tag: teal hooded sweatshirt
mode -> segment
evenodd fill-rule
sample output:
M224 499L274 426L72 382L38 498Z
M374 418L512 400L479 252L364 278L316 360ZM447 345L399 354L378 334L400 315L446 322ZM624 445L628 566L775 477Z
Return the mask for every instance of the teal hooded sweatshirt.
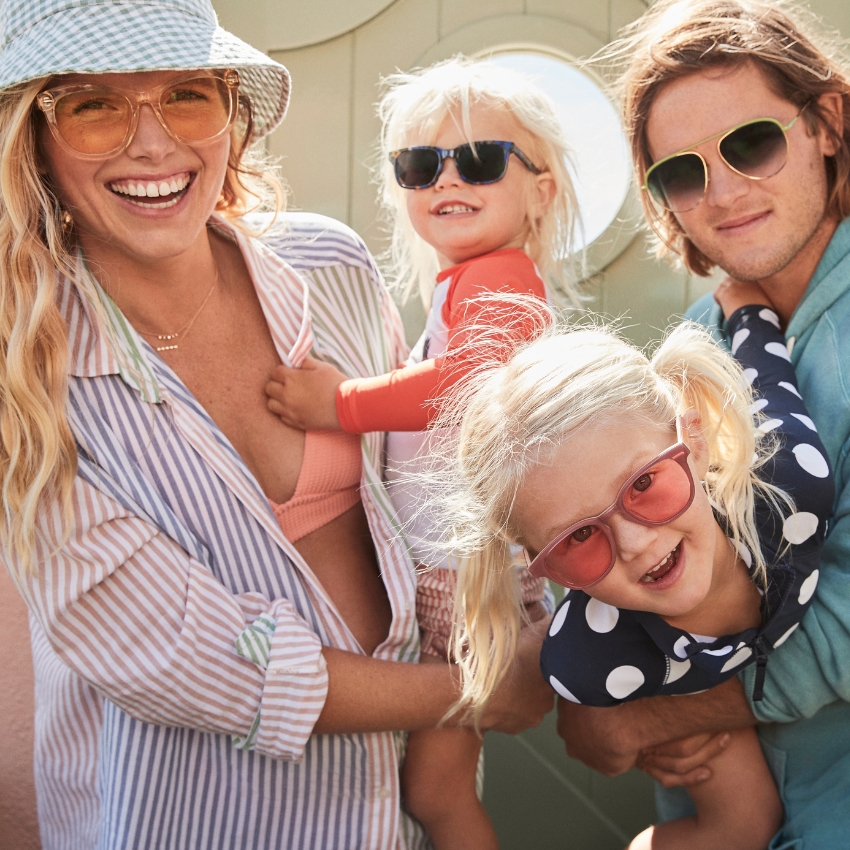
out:
M751 703L754 714L764 724L759 727L759 737L785 803L786 821L768 850L829 850L850 846L850 218L838 226L787 328L786 339L803 397L829 456L835 476L836 500L822 560L816 595L799 628L769 657L762 701ZM686 316L710 327L718 338L726 342L722 312L709 295L689 308ZM752 695L755 667L750 667L741 674L746 693Z

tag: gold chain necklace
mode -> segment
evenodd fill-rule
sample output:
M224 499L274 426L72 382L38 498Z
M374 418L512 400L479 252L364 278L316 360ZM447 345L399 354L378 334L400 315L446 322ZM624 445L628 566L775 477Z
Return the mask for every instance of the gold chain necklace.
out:
M170 343L174 340L181 336L185 339L197 319L210 299L219 279L218 269L216 268L215 277L211 287L197 311L182 328L171 333L163 334L152 332L139 331L143 336L155 337L158 341L167 343L164 345L154 345L155 351L159 352L179 349L179 343Z

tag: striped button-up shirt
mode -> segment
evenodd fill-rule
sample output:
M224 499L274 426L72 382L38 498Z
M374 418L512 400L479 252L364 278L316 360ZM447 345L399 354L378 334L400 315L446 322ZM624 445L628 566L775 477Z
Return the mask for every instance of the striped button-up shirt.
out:
M428 847L423 831L399 807L399 768L405 736L394 734L311 735L329 686L322 645L363 653L309 565L286 540L259 485L227 439L177 376L137 334L90 276L84 292L66 279L59 283L59 304L70 334L70 420L79 454L70 539L56 552L59 509L45 515L37 573L22 586L30 608L36 679L36 776L42 837L46 850L298 848L369 850ZM297 366L310 350L352 376L377 375L395 367L406 354L399 317L362 242L344 226L314 215L289 215L287 232L261 243L216 220L240 247L282 362ZM364 436L362 497L394 616L388 637L373 653L377 659L415 662L419 644L414 609L415 577L380 476L384 435ZM234 646L239 634L258 619L275 622L267 669L239 656Z

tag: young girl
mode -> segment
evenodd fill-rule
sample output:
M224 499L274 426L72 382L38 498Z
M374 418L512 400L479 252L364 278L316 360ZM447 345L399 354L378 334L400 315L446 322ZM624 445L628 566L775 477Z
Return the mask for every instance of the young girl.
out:
M540 661L544 675L562 699L602 707L657 694L686 694L710 688L755 662L758 666L754 697L758 700L768 653L782 644L798 624L817 585L819 555L833 501L833 486L824 450L798 391L778 320L756 286L724 289L723 302L737 364L695 325L675 329L650 361L631 345L599 329L550 332L477 380L465 398L457 454L453 536L469 555L458 576L458 626L452 642L465 679L462 705L480 709L505 671L521 624L517 582L508 565L513 543L524 546L533 575L544 575L569 588L550 625ZM781 823L781 803L752 728L734 732L726 750L712 761L713 778L691 789L698 816L649 828L632 842L631 850L764 848Z
M454 573L449 559L432 545L434 517L427 512L407 479L425 463L431 452L429 426L439 411L441 397L473 368L479 357L492 357L506 341L527 337L539 324L546 302L558 290L577 301L566 281L577 204L566 168L567 148L551 102L523 76L487 63L455 59L417 73L394 76L379 109L382 120L382 199L394 222L392 248L398 280L417 285L430 306L426 327L407 364L386 376L369 380L348 380L331 366L308 359L299 371L280 367L268 389L269 407L289 424L305 429L342 429L353 434L388 430L387 465L390 492L419 570L417 612L422 633L423 660L446 659L453 607ZM407 808L425 824L438 850L497 847L496 838L474 788L481 741L472 731L443 730L411 734L402 780ZM523 571L521 597L529 619L545 615L546 582ZM517 294L541 306L517 308Z

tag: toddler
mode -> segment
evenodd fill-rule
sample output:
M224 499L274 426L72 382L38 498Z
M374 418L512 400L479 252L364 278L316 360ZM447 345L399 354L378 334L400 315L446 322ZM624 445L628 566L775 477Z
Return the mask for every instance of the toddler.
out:
M429 308L426 326L407 363L392 373L373 379L348 380L332 367L309 358L299 370L278 367L267 390L270 409L291 425L305 429L342 429L353 434L387 430L387 476L392 497L418 569L417 614L421 628L423 661L446 660L455 586L453 564L433 542L434 516L424 509L410 476L430 462L434 433L429 430L449 389L468 376L481 358L497 356L500 349L535 332L546 314L545 304L559 293L578 303L567 281L577 203L566 167L567 147L551 101L523 76L488 63L454 59L417 73L396 75L378 109L382 120L382 199L393 221L392 250L396 276L410 288L418 286ZM471 730L445 729L411 733L402 779L406 807L424 824L438 850L496 848L496 837L475 790L481 739ZM546 614L546 580L515 569L525 619L538 619Z

